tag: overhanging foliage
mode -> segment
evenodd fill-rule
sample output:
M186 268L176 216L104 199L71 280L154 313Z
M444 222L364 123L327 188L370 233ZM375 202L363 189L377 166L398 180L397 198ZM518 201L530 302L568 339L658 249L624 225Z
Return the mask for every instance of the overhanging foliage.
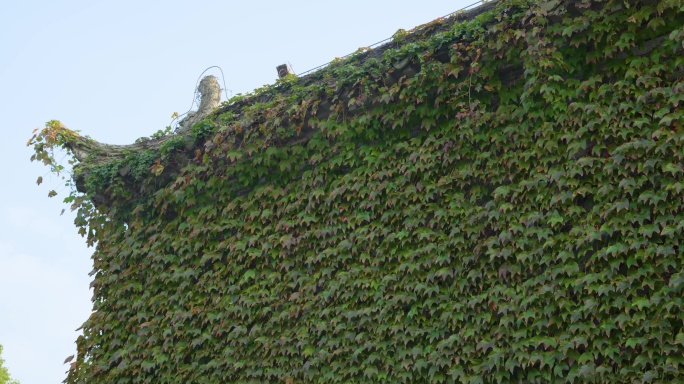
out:
M680 245L684 229L684 58L684 7L679 0L645 1L505 1L470 21L455 24L443 31L384 52L382 58L336 63L309 83L290 79L195 126L190 137L166 140L159 148L90 167L82 187L80 225L97 247L94 257L94 311L77 342L79 354L66 380L71 383L293 382L628 382L681 380L684 365L683 252ZM46 144L73 149L77 140L53 123L37 142L38 158L50 163ZM109 196L96 212L88 202L98 194ZM415 67L394 79L390 72Z

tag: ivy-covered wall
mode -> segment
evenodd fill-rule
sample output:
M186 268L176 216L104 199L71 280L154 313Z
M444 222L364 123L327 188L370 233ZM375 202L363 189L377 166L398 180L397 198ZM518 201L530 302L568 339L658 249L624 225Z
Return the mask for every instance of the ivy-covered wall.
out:
M425 382L678 382L684 375L684 249L684 57L684 4L679 0L641 1L606 0L516 1L501 1L471 20L436 26L422 37L396 36L395 44L381 53L338 62L309 79L289 79L244 100L234 100L185 136L167 137L163 149L129 153L116 162L81 163L83 196L71 197L80 211L77 223L96 245L94 256L94 311L77 342L79 353L67 379L68 383ZM75 149L76 138L58 134L52 125L53 143ZM96 211L89 205L98 194L108 196ZM38 139L38 158L45 160L45 149Z

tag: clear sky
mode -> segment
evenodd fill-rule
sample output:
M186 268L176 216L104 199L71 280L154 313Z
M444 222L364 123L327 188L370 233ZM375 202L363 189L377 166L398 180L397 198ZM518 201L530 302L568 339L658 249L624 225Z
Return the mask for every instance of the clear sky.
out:
M60 216L62 200L70 192L40 164L28 162L32 151L25 146L33 131L52 118L101 142L127 145L168 125L173 112L183 113L190 107L197 78L204 69L215 64L224 70L226 87L234 93L247 93L277 78L276 66L289 61L297 74L391 36L399 28L409 29L467 6L476 0L370 0L348 0L341 2L292 0L194 1L69 0L55 1L3 1L0 21L0 158L5 170L0 191L0 342L9 372L23 384L60 383L65 377L64 359L75 352L76 329L89 317L91 306L90 276L92 251L77 234L70 212ZM47 192L54 187L60 194L48 200ZM45 176L44 184L36 187L37 176ZM220 75L215 69L208 74Z

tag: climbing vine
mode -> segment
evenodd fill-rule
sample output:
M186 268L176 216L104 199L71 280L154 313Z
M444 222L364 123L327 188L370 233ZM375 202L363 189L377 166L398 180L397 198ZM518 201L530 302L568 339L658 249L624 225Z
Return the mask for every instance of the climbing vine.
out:
M79 224L97 244L93 259L94 310L77 341L78 353L66 379L68 383L294 382L677 382L684 371L684 254L681 247L684 227L684 5L678 1L585 1L503 1L469 20L420 29L425 35L399 34L401 42L370 58L371 50L333 64L310 79L288 79L222 106L212 118L193 127L189 137L167 138L158 151L128 153L114 161L76 166L85 179L77 205L98 209ZM37 159L52 165L51 147L76 148L83 138L52 122L32 140Z

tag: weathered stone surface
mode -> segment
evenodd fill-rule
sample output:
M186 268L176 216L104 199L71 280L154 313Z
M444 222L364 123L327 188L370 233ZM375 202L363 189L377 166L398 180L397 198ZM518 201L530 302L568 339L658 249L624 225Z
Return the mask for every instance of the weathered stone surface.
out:
M219 106L221 95L221 90L218 81L215 77L210 75L203 78L200 82L198 89L201 98L200 100L200 104L197 111L192 111L187 113L186 117L179 122L179 131L188 130L195 124L207 117Z

